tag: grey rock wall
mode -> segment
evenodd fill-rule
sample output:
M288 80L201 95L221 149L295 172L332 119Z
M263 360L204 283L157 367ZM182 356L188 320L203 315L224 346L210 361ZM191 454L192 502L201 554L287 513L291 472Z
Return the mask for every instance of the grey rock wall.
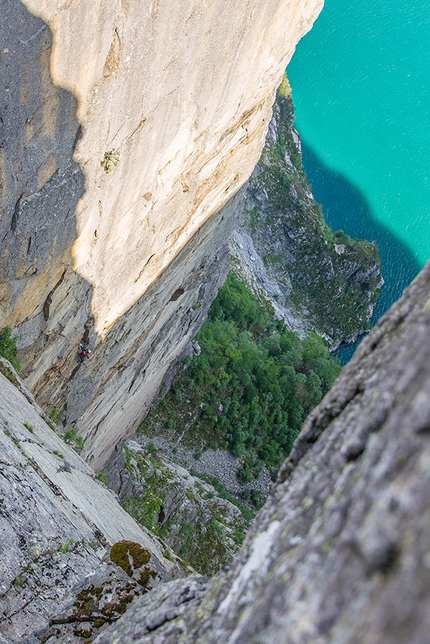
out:
M242 549L228 572L217 575L207 584L200 580L174 582L135 603L128 614L96 639L97 644L110 644L119 640L161 644L198 643L351 644L424 644L430 631L430 506L428 493L430 475L430 263L362 343L332 389L307 420L291 454L283 466L271 496L258 515Z
M115 323L103 342L94 332L88 302L90 291L85 292L75 273L67 273L52 298L51 310L52 314L43 331L35 340L33 362L24 372L25 379L43 407L49 411L54 406L60 409L59 419L65 427L75 428L85 439L84 456L94 469L101 470L117 445L132 435L145 413L171 363L186 350L205 318L214 295L222 285L229 268L229 254L227 239L236 222L237 211L241 206L243 193L240 193L202 227L185 248L137 303ZM91 359L81 363L78 358L78 342L86 341L93 351ZM35 323L29 321L26 330L30 332L31 325Z
M165 581L182 574L180 566L165 558L165 554L173 559L172 554L147 531L139 526L120 506L113 494L101 483L94 479L94 472L80 457L45 421L43 413L26 387L6 361L1 361L0 368L0 641L22 642L27 637L45 629L60 605L75 585L81 590L89 586L92 581L85 582L86 577L102 569L106 578L112 575L125 588L123 571L109 562L109 550L112 544L125 539L138 543L151 553L151 568L157 570L157 578ZM145 591L134 582L132 595Z
M252 169L250 149L256 160L263 141L276 75L269 66L270 87L260 97L248 97L260 107L237 122L237 108L230 107L235 124L223 128L218 101L212 102L207 92L196 92L191 104L209 103L204 109L204 144L193 128L190 141L183 139L180 125L187 110L174 99L176 114L160 106L181 94L171 83L181 83L182 76L156 57L134 56L134 52L150 46L143 29L135 31L134 7L112 0L106 5L103 20L87 21L83 35L80 14L85 11L84 4L60 5L53 0L38 6L30 1L1 0L1 26L2 50L0 54L1 113L0 124L0 328L11 327L17 339L24 379L46 412L57 406L61 423L85 437L85 457L95 469L102 469L117 444L131 435L144 416L168 368L189 346L228 270L227 240L241 204L240 189ZM190 32L177 31L180 46L188 62L188 40L199 50L201 42L200 18L213 29L215 39L222 28L210 11L192 13L196 20ZM282 60L318 10L317 2L303 8L308 18L300 25L290 0L274 0L286 20L298 25L288 45L280 45L279 55ZM162 37L166 26L154 5L143 7L140 17L149 23L155 50L170 58ZM121 166L106 168L104 153L114 147L112 130L125 122L122 96L128 96L127 135L121 133ZM178 154L194 160L206 179L187 177L198 171L173 160ZM92 360L80 364L77 349L81 342L93 349ZM96 322L101 310L109 312L109 323L101 334ZM258 19L249 23L251 42L263 29ZM278 20L265 8L264 19L278 29ZM206 70L196 67L198 82L208 83ZM209 46L207 57L214 69L222 73ZM257 58L255 75L268 65ZM242 22L243 11L234 11L235 20ZM242 92L236 83L231 83L231 93ZM141 105L143 90L149 117ZM220 117L208 117L210 105ZM185 20L183 11L177 9L178 20ZM223 3L224 21L229 7ZM91 281L81 276L91 272ZM46 17L45 22L30 11ZM132 89L139 97L133 102Z
M2 0L0 31L2 47L0 58L1 115L0 120L0 199L1 211L0 228L1 250L0 279L0 327L6 322L12 327L36 310L41 310L47 301L44 313L49 317L49 294L71 261L70 248L76 236L75 208L84 191L84 175L79 164L73 160L74 147L80 135L80 126L76 116L77 100L70 92L53 84L50 71L52 36L50 29L43 21L29 13L20 0Z

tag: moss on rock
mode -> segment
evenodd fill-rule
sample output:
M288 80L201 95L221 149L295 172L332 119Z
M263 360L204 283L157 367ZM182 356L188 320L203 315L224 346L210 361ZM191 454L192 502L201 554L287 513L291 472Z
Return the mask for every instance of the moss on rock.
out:
M119 566L130 576L132 576L134 570L149 562L151 556L148 550L144 549L140 544L133 542L124 540L114 544L111 548L110 553L110 560Z

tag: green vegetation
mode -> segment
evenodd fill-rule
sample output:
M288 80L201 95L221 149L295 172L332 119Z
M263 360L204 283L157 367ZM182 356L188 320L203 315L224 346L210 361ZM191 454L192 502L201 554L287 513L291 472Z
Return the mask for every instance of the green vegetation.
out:
M182 443L197 450L209 447L227 449L236 456L245 457L239 475L243 482L248 482L259 475L263 464L276 470L289 452L306 416L330 388L340 371L339 363L331 358L322 340L314 334L303 340L274 319L270 306L258 300L234 274L230 273L224 286L211 306L207 320L197 336L202 353L189 361L188 368L178 374L171 389L161 402L146 418L138 431L150 435L167 426L182 434L186 428Z
M6 377L15 387L19 387L19 383L13 372L4 365L0 363L0 373Z
M140 544L133 542L124 540L116 543L111 547L110 554L110 560L119 566L130 576L132 576L134 570L149 562L151 556L148 550L144 549Z
M218 490L224 490L218 495L232 501L243 513L225 523L225 507L215 495L207 492L202 484L197 483L193 488L189 487L185 492L186 503L178 493L178 478L152 454L153 450L149 444L144 448L146 452L136 452L126 447L127 468L132 477L141 484L144 492L137 497L129 497L123 504L124 509L139 522L168 544L183 560L186 564L203 574L212 575L223 565L230 563L232 554L242 542L245 531L254 515L246 506L242 505L228 493L218 480L199 475L203 479L215 484ZM164 504L169 497L169 515L164 517Z
M186 360L176 376L170 389L150 411L138 431L150 438L160 434L188 449L198 461L207 447L227 449L241 460L237 478L245 485L240 502L230 494L218 479L190 470L191 474L211 484L217 492L209 491L199 483L186 490L187 504L175 496L175 480L157 457L157 449L150 441L144 454L132 452L128 455L129 473L142 484L143 494L126 500L124 506L129 513L164 540L186 562L202 573L210 575L230 560L256 510L262 506L262 493L251 484L265 466L270 469L273 477L289 452L305 418L330 388L340 371L340 365L330 355L322 339L313 333L303 340L274 317L272 308L262 296L252 293L232 271L209 311L208 318L196 338L201 348L200 354ZM298 229L304 228L299 241L311 255L330 244L334 262L344 260L343 249L335 249L334 244L344 244L343 233L334 234L325 224L320 207L315 204L310 217L306 211L309 205L307 182L294 203L299 209ZM284 259L277 249L267 249L265 263L271 267L281 266ZM292 172L301 172L301 158L294 141L287 155L292 161ZM273 199L278 200L279 214L290 194L285 185L277 185ZM270 218L255 208L251 224L257 231ZM275 158L285 155L289 142L281 142L273 152ZM226 514L226 504L219 499L225 499L237 506L241 514ZM307 283L295 294L298 308L306 297ZM338 306L347 316L349 301L346 297ZM318 311L324 317L329 299L326 293L324 303ZM325 278L322 268L328 264L322 262L318 278L320 286ZM308 283L314 279L305 265L304 278ZM309 270L313 271L318 262L311 256ZM269 215L276 224L278 214L274 209ZM357 242L357 253L368 251ZM348 240L349 248L355 247L355 240ZM308 241L309 225L312 233Z
M100 163L101 167L103 167L105 171L108 175L112 175L116 166L120 163L120 151L116 150L105 151L102 161Z
M281 84L277 90L278 96L287 97L291 97L292 93L291 87L286 73L285 73Z
M148 453L153 456L155 456L157 453L157 449L153 442L151 441L149 441L145 448Z
M14 581L14 582L18 587L23 588L25 587L25 582L23 578L22 574L18 574Z
M158 521L158 516L163 504L163 499L149 489L142 498L129 497L123 504L124 509L140 523L153 532L157 534L159 526Z
M106 470L101 470L95 477L95 479L99 481L105 485L106 486L108 486L109 482L108 477L105 471Z
M66 543L59 547L58 552L62 554L66 554L70 550L74 543L74 541L73 539L69 539Z
M68 429L62 436L62 438L66 444L70 445L77 453L81 453L84 448L84 440L82 436L77 436L77 431L73 429Z
M11 329L7 327L2 330L0 334L0 356L6 359L10 362L17 372L21 371L19 363L16 358L17 351L16 346L16 339L11 337Z
M53 407L50 412L49 414L49 418L55 423L57 420L59 412L59 410L57 407Z
M25 421L24 426L25 428L32 433L34 433L33 427L30 423L26 422Z
M170 484L173 476L169 469L164 466L154 455L155 447L151 441L145 448L146 452L145 456L142 452L135 452L126 446L124 449L126 456L127 469L131 477L139 482L144 481L144 486L145 492L143 496L136 497L132 496L126 499L123 503L124 509L137 521L159 536L164 536L160 531L160 525L158 522L158 517L164 501L170 489Z

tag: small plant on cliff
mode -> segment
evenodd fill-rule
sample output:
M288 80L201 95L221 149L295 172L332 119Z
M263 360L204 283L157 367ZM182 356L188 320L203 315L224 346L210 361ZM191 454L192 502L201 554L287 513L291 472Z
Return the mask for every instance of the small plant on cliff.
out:
M49 414L49 418L55 423L57 421L59 410L57 407L53 407L50 412Z
M22 574L18 574L14 582L18 587L23 588L25 587L25 582L23 578Z
M150 490L147 490L143 498L128 497L123 506L126 511L130 514L140 523L153 532L157 533L159 528L158 521L158 517L163 504L163 499Z
M112 175L116 166L119 164L120 158L120 151L116 150L105 151L102 161L100 163L101 167L103 167L105 171L108 175Z
M105 485L106 486L108 486L109 482L108 477L105 471L106 470L101 470L95 477L95 479L99 481Z
M278 95L285 97L291 97L292 92L290 84L286 73L285 73L281 84L278 89Z
M16 358L17 349L16 348L16 339L11 337L11 329L7 327L2 330L0 334L0 356L6 359L10 362L17 372L21 371L19 363Z
M76 429L68 429L62 436L62 438L66 444L70 445L77 453L81 453L84 448L84 440L82 436L78 436Z
M74 541L73 539L69 539L67 542L58 548L58 552L62 554L66 554L70 550L74 543Z

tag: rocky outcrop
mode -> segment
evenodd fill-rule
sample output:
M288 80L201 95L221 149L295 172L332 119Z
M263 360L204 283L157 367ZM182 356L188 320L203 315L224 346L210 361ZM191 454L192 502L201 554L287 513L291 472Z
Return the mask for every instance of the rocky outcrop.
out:
M22 642L25 638L46 628L56 612L60 602L71 596L73 605L76 593L83 592L91 586L100 587L104 578L105 590L98 598L102 604L99 616L108 624L124 612L124 596L131 597L146 591L146 586L131 578L110 561L110 547L117 542L130 540L149 553L148 561L157 581L166 581L184 573L171 551L145 529L141 527L122 509L114 495L101 483L95 480L93 471L71 447L56 433L54 424L46 418L23 382L6 361L2 361L0 379L0 641ZM75 628L83 612L75 610L65 621ZM108 591L109 584L115 584L115 592ZM91 575L99 581L85 579Z
M206 5L189 0L177 6L166 0L137 4L122 0L110 0L99 5L55 0L5 0L2 7L1 92L3 96L0 139L1 217L0 327L9 326L19 338L20 358L27 382L44 408L60 407L63 426L74 426L85 439L86 456L99 469L119 439L131 433L154 394L168 365L178 356L203 319L209 301L226 276L224 241L228 237L237 193L251 173L263 146L275 91L298 39L309 29L322 5L321 0L249 0L245 6L226 0ZM80 369L76 354L79 342L89 343L94 355L91 363ZM208 227L219 224L220 232L208 235Z
M200 577L167 581L182 572L168 558L173 556L162 544L134 523L80 457L48 426L28 390L7 362L2 363L0 381L1 466L0 470L1 636L4 641L78 642L98 635L97 644L124 641L168 643L193 642L307 642L420 643L427 640L430 585L430 510L427 491L429 481L430 383L430 263L360 346L328 395L309 417L267 501L252 526L244 546L228 571L217 574L210 582ZM109 546L120 541L113 556ZM113 564L121 563L125 574Z
M370 327L369 321L383 282L381 275L379 254L375 243L350 238L341 231L334 233L325 222L321 207L315 201L302 166L300 138L293 126L294 114L288 81L285 77L277 96L265 146L260 160L249 182L243 218L232 239L232 253L239 261L236 269L254 290L263 289L279 317L285 320L289 327L302 334L314 331L326 339L332 350L342 342L351 342Z
M186 469L179 464L177 458L167 459L164 453L156 449L154 443L150 441L145 447L134 441L130 441L125 446L126 456L126 469L122 473L123 480L127 472L132 484L121 490L123 506L136 520L161 537L166 544L194 571L211 576L223 566L230 564L234 555L243 541L245 532L254 514L239 502L235 505L235 498L227 493L228 499L221 497L213 486L200 478L194 468Z
M430 625L428 609L430 594L430 508L428 496L430 452L430 344L430 263L363 342L327 396L308 418L288 460L283 465L271 496L256 519L243 548L228 572L217 575L208 583L201 578L170 583L134 603L127 615L99 636L97 644L125 641L162 643L274 642L331 644L345 642L367 644L421 643L427 640Z

